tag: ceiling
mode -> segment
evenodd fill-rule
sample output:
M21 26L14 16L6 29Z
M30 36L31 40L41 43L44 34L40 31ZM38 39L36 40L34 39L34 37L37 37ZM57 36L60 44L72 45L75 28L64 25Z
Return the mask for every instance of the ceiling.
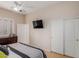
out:
M41 8L46 7L53 4L58 3L59 2L51 1L0 1L0 7L13 11L23 14L27 14L32 12ZM18 10L15 10L16 6Z

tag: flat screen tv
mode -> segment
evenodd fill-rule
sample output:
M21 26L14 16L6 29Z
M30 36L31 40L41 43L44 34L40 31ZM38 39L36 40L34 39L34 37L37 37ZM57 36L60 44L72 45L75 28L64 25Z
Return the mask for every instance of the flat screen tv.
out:
M41 20L35 20L37 21L33 21L33 27L36 28L43 28L43 21Z

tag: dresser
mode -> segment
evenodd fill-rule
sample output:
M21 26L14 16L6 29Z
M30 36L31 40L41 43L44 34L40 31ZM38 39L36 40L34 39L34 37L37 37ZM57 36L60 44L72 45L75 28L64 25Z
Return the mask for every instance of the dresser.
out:
M0 38L0 45L5 45L15 43L17 42L17 36L16 35L12 35L8 37L4 37Z

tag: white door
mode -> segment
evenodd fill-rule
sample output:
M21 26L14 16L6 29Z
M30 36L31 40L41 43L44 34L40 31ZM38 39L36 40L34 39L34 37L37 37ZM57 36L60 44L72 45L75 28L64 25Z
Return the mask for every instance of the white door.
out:
M79 19L76 19L74 23L75 25L75 40L76 38L75 45L76 43L75 47L75 50L73 51L76 51L75 57L78 57L79 59Z
M17 30L18 42L20 42L24 43L29 44L29 26L26 24L18 24L17 26Z
M51 35L52 33L51 38L52 36L51 41L51 45L52 51L58 53L63 54L63 20L53 20L51 23Z
M64 30L65 30L64 34L65 40L65 55L71 56L74 57L75 53L75 34L74 30L75 32L74 24L74 20L65 20L65 25Z
M69 56L75 57L79 57L79 19L73 19L69 20L65 20L65 37L64 35L65 39L65 54Z

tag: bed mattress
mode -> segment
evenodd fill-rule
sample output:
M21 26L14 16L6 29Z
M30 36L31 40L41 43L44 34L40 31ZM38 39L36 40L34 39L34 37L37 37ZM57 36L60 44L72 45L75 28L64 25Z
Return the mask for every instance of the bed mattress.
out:
M9 56L9 57L13 57L14 54L14 57L18 57L18 58L22 57L23 58L46 58L46 56L43 50L40 49L26 44L20 42L18 43L10 44L8 45L9 49L9 53L10 51Z

